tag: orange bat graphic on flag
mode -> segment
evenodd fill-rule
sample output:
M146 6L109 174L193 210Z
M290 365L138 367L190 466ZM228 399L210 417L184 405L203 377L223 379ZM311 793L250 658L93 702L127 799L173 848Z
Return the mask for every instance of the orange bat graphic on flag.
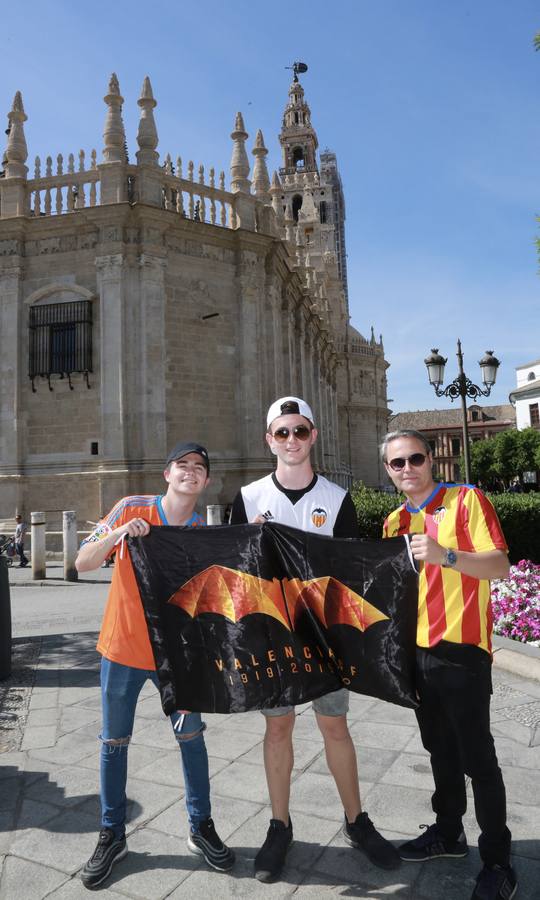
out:
M363 632L372 625L389 618L364 598L336 579L329 576L303 581L297 579L267 580L221 566L211 566L192 578L176 591L168 602L181 608L193 618L205 612L217 613L235 622L250 614L262 613L273 617L290 630L295 626L301 614L306 608L312 611L320 623L326 627L337 624L347 624Z
M250 614L261 613L272 616L289 629L289 621L280 582L276 579L269 581L225 567L215 565L203 570L178 589L168 602L185 610L192 618L206 612L217 613L235 622Z
M335 578L328 576L305 581L284 579L283 584L291 620L295 625L304 608L309 608L321 623L327 627L337 624L347 624L363 632L372 625L379 621L387 620L389 618L361 596Z

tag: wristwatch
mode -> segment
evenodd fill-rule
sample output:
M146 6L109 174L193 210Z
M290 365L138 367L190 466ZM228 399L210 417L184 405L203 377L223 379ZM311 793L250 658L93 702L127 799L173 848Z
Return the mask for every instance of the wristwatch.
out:
M456 565L457 561L457 556L456 552L452 549L445 549L445 556L441 566L452 568Z

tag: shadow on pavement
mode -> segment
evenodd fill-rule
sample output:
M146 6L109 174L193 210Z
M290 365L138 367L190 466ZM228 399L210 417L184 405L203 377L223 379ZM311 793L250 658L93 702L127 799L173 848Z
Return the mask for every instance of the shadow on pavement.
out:
M66 797L65 789L52 780L46 771L28 769L22 772L15 766L0 766L0 807L2 811L0 818L0 832L5 831L11 832L31 828L38 828L53 833L85 833L99 831L99 797L95 792ZM128 797L128 810L127 823L138 817L142 811L141 805ZM96 805L96 821L86 828L86 824L91 803ZM75 812L84 805L85 815L75 820L71 817L67 818L65 814Z

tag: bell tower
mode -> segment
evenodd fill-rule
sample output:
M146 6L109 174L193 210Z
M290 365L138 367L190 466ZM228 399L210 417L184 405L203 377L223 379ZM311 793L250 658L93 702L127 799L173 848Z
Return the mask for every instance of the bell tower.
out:
M347 317L346 301L336 256L333 186L319 172L317 155L318 145L317 134L311 122L311 112L304 95L304 90L297 75L307 71L307 64L296 62L293 66L293 80L290 86L279 138L282 149L283 166L279 169L281 190L280 199L285 223L294 228L294 239L297 245L306 256L325 297L323 303L334 327L343 325Z
M294 76L289 89L289 99L284 112L281 132L279 138L283 154L283 165L282 174L292 175L296 173L313 172L317 171L316 153L318 146L317 135L311 124L311 112L304 96L304 90L298 78L298 72L306 71L308 67L301 63L293 63Z
M350 323L347 283L347 257L345 243L345 199L336 154L326 148L317 158L318 139L298 76L308 70L305 63L296 62L292 65L293 79L290 85L279 138L282 151L282 168L274 176L271 191L274 209L282 222L283 237L296 248L297 272L305 272L305 285L311 301L311 311L321 318L334 336L337 364L335 375L338 407L338 427L342 457L354 475L373 485L383 484L385 477L377 448L387 429L388 411L386 380L386 363L382 338L377 342L373 332L368 340ZM331 474L331 462L326 458L323 466Z

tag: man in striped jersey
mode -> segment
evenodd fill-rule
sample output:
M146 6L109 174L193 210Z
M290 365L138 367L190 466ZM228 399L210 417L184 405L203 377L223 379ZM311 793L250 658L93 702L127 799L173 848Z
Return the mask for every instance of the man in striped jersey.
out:
M437 819L421 836L402 845L400 855L405 861L423 861L441 857L463 857L469 852L461 821L466 809L465 774L471 778L477 819L480 827L479 850L483 863L471 900L510 900L518 887L510 861L511 836L506 824L505 789L490 729L489 709L491 692L491 634L490 579L506 577L509 568L506 543L493 507L478 488L468 485L436 483L433 478L431 449L425 437L417 431L404 430L388 433L380 449L386 470L397 489L404 493L407 501L390 515L384 523L384 537L410 534L412 554L419 564L419 588L417 642L417 689L420 702L417 714L423 745L430 753L435 789L431 802Z
M97 647L101 655L102 727L100 765L102 818L99 839L95 850L83 869L81 877L86 886L93 888L105 881L115 863L127 853L125 833L127 765L128 750L139 692L148 678L158 687L158 681L143 609L129 554L123 547L125 537L146 536L153 526L169 525L198 527L206 523L195 511L196 502L209 481L209 460L207 450L194 442L177 444L166 459L164 475L168 490L161 496L128 496L119 501L81 546L76 562L78 572L90 571L98 567L116 550L116 562ZM234 855L219 838L211 818L208 760L203 734L205 727L199 712L179 710L169 717L180 750L184 774L186 804L190 826L188 848L216 869L226 871L232 867Z

